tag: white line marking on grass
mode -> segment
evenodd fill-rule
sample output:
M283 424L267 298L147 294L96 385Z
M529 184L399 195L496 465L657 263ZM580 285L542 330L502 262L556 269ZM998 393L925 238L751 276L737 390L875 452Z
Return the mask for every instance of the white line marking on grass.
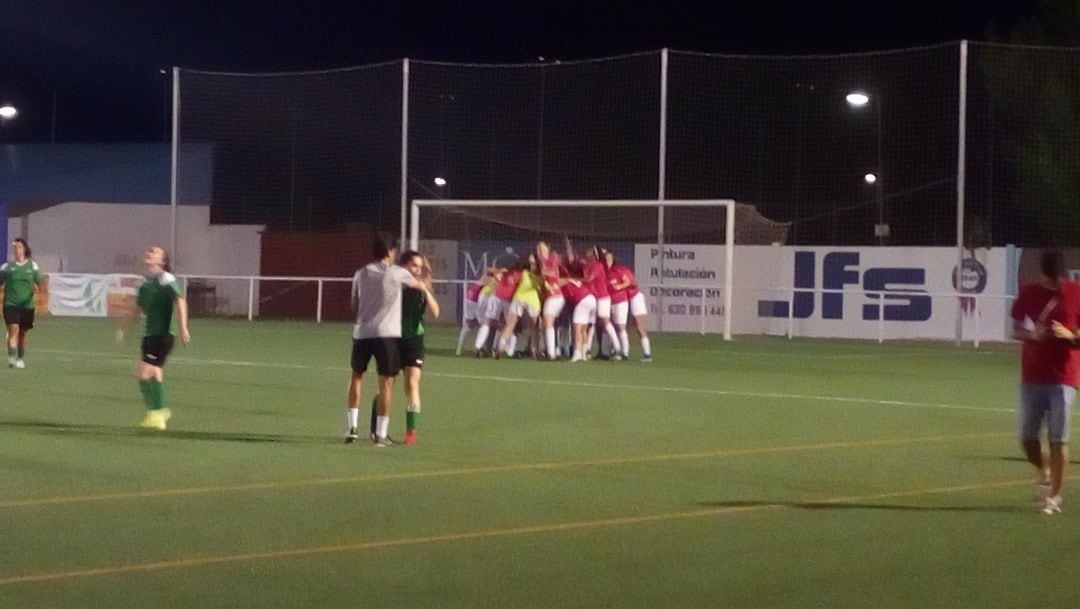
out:
M425 376L450 379L473 380L554 386L577 387L610 390L625 390L751 398L856 404L982 412L1004 413L1015 414L1014 408L975 406L956 404L894 400L855 397L810 395L773 392L758 392L703 388L568 381L494 375L474 375L425 371ZM176 357L169 357L174 362L195 365L231 366L253 368L275 368L305 370L319 370L348 373L351 369L341 366L318 366L299 364ZM51 350L39 350L38 353L91 356L130 360L136 358L112 353L79 352Z
M675 512L666 512L504 528L447 533L333 545L261 551L229 555L182 558L137 564L114 565L0 577L0 587L22 584L29 584L88 577L152 572L272 559L294 558L453 542L557 533L711 517L748 512L762 512L791 506L791 503L767 503L716 507ZM859 503L888 499L969 492L1030 484L1030 479L1020 480L997 480L955 486L937 487L854 496L824 498L800 503L808 505Z
M723 458L827 450L884 447L988 439L1011 436L1012 432L992 432L988 433L907 438L890 438L767 447L738 448L699 452L618 457L573 461L563 461L480 466L465 468L441 469L341 477L255 482L242 484L119 492L91 495L80 495L19 499L0 501L0 509L91 503L95 502L250 491L273 490L371 482L385 482L416 479L513 473L519 472L560 470L584 467L598 467L660 462Z

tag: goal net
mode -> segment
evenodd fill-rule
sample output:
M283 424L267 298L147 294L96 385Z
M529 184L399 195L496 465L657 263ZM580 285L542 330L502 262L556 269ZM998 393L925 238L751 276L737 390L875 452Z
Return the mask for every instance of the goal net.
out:
M540 240L562 254L568 245L580 253L595 245L614 253L619 264L631 267L648 302L648 330L719 333L730 340L734 243L784 243L788 224L768 221L752 207L729 200L413 200L410 217L410 245L432 258L437 278L442 281L453 319L461 319L466 284L475 281L488 267L507 266L533 251Z

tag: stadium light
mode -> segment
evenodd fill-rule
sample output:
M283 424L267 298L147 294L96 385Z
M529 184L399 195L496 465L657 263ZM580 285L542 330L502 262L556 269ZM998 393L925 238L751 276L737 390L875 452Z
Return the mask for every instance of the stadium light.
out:
M853 92L848 94L845 98L848 104L854 107L861 107L867 105L870 101L870 97L866 94L862 92Z
M18 114L17 108L12 105L8 104L4 104L3 106L0 106L0 119L9 120L16 118Z
M446 186L447 184L447 180L441 177L435 177L433 181L436 186L441 188Z
M875 231L878 245L885 245L885 237L890 233L884 218L884 181L880 178L883 172L882 163L882 101L879 95L872 97L864 91L854 91L846 94L845 99L849 106L856 109L860 109L868 105L873 105L876 117L877 155L877 161L876 172L865 174L864 179L867 184L876 185L876 189L878 216Z

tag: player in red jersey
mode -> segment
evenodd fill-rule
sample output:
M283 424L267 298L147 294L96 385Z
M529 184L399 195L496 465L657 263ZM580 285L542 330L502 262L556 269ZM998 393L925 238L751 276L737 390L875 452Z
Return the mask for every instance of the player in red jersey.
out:
M1053 250L1043 251L1040 262L1041 280L1023 287L1012 307L1013 337L1023 342L1021 361L1021 385L1018 422L1021 444L1027 459L1037 470L1036 493L1045 514L1061 513L1061 490L1069 457L1068 446L1071 412L1080 375L1080 358L1077 351L1080 341L1077 330L1080 323L1080 285L1065 278L1065 268L1062 254ZM1041 451L1040 430L1045 425L1049 450L1048 456Z
M570 362L584 361L587 346L586 339L588 326L595 317L596 299L589 287L584 281L584 266L578 260L569 265L569 277L563 286L563 292L567 301L572 307L573 344L574 350Z
M542 319L544 342L546 355L549 360L555 360L557 356L556 327L556 322L565 306L565 298L562 291L560 265L560 257L552 251L546 242L542 241L536 245L536 254L541 270L541 290L543 299L542 312Z
M461 355L465 341L470 330L478 330L481 317L481 294L487 283L491 281L491 277L485 273L482 277L466 286L465 295L463 317L456 351L456 355Z
M629 357L629 339L627 329L628 313L633 315L636 328L641 340L644 361L651 361L651 344L645 327L647 310L644 294L640 291L633 273L629 268L618 264L615 254L609 251L605 253L605 260L608 271L608 280L612 297L612 320L617 329L621 351L624 358Z
M493 332L497 336L500 326L500 321L507 311L521 276L521 271L504 268L493 269L493 275L496 281L494 291L487 299L484 315L485 319L478 333L475 345L478 357L486 351L488 338ZM497 350L493 353L497 355Z
M596 300L596 307L594 327L588 336L587 349L591 351L593 332L600 331L613 346L619 344L619 339L611 320L611 308L612 302L608 289L607 268L604 261L604 250L594 246L587 251L585 256L584 281L589 287Z

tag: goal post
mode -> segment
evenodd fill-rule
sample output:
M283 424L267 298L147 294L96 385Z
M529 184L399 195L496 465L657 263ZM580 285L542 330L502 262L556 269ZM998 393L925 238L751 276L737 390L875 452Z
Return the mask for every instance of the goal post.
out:
M621 251L620 261L634 267L633 261L651 259L648 272L634 268L642 291L651 297L650 318L656 316L661 330L706 332L706 316L720 317L718 329L726 341L731 339L734 257L736 234L736 201L729 199L689 200L481 200L414 199L410 209L409 248L420 251L421 242L432 240L454 250L462 243L482 243L494 253L504 249L509 255L540 240L561 243L564 238L585 246L595 244L615 247ZM705 298L719 289L723 308L709 307ZM453 263L453 279L468 280L466 263L459 272L457 259ZM454 257L469 257L468 252L455 252ZM670 316L669 323L664 323L664 315ZM681 269L680 264L696 268Z

